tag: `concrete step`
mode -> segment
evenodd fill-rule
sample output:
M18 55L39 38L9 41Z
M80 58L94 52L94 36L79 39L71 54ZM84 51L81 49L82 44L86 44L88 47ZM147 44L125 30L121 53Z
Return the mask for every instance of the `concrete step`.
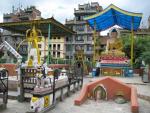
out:
M16 91L8 91L8 99L17 100L18 98L18 92ZM28 93L25 93L25 99L30 99L32 95ZM1 92L0 94L0 98L3 98L3 94Z

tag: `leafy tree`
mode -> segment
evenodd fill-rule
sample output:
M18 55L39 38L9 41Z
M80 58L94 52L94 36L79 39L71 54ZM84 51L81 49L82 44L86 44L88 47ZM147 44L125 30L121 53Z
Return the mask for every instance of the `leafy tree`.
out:
M150 65L150 51L146 51L142 53L142 57L146 64Z
M150 57L150 51L149 53L150 47L150 36L146 36L142 37L141 36L137 36L134 40L134 67L136 68L140 68L141 64L142 59L143 60L147 62ZM122 38L123 40L123 46L124 44L123 50L126 54L126 57L127 55L130 59L131 55L130 56L131 52L131 38L127 37Z

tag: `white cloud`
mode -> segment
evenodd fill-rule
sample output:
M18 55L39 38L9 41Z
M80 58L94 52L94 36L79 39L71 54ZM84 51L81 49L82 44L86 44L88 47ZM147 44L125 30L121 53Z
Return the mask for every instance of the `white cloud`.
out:
M3 16L4 15L0 14L0 22L4 21L3 20Z
M37 8L42 12L42 16L45 18L49 18L53 16L54 16L54 18L64 23L65 19L69 17L72 17L73 19L73 13L74 7L73 9L72 5L69 5L65 3L61 3L61 5L59 0L55 0L55 2L51 2L51 3L48 1L43 2L39 4L38 1L36 4Z
M41 0L43 1L39 0L0 0L0 4L1 10L0 15L3 15L3 13L7 13L11 12L12 8L12 5L14 5L16 9L19 5L19 4L23 6L24 8L31 5L35 5L37 8L38 9L42 12L42 16L45 18L50 18L48 17L54 16L56 20L60 21L63 23L64 23L66 18L69 19L75 18L74 17L73 12L74 14L74 8L78 8L78 4L81 4L93 2L100 2L98 3L104 7L102 8L105 8L112 3L117 6L125 10L133 12L141 12L144 14L143 18L143 23L147 24L147 18L150 14L150 10L149 3L150 5L150 0L144 0L144 3L143 0L123 0L88 0ZM0 16L0 20L2 23L2 16Z

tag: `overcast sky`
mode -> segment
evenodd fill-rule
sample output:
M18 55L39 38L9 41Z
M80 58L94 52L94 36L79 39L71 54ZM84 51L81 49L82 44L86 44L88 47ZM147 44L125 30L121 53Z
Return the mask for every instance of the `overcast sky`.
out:
M0 14L0 22L4 21L3 20L3 13L9 13L13 10L12 9L13 4L15 8L19 7L19 4L22 5L23 8L26 8L27 6L34 5L42 12L42 17L47 18L54 16L55 19L63 23L65 23L65 19L71 19L75 16L73 15L74 11L74 8L78 8L78 4L81 4L93 2L97 2L104 8L105 8L112 3L113 4L121 8L122 9L132 12L144 13L143 14L143 18L142 22L145 24L142 26L146 26L147 25L147 21L148 17L150 14L150 0L0 0L0 9L1 7Z

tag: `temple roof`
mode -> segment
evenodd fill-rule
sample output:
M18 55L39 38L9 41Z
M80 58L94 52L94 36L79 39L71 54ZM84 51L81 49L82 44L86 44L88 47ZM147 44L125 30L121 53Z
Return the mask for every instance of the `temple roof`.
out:
M30 29L32 25L32 24L36 24L36 27L41 30L42 34L45 36L49 35L48 34L49 24L50 26L50 34L53 36L62 36L74 34L75 32L71 30L70 29L59 22L57 21L52 17L52 18L37 20L26 21L16 22L8 22L0 23L0 28L10 31L15 32L13 33L18 33L25 34L26 32L26 30Z

